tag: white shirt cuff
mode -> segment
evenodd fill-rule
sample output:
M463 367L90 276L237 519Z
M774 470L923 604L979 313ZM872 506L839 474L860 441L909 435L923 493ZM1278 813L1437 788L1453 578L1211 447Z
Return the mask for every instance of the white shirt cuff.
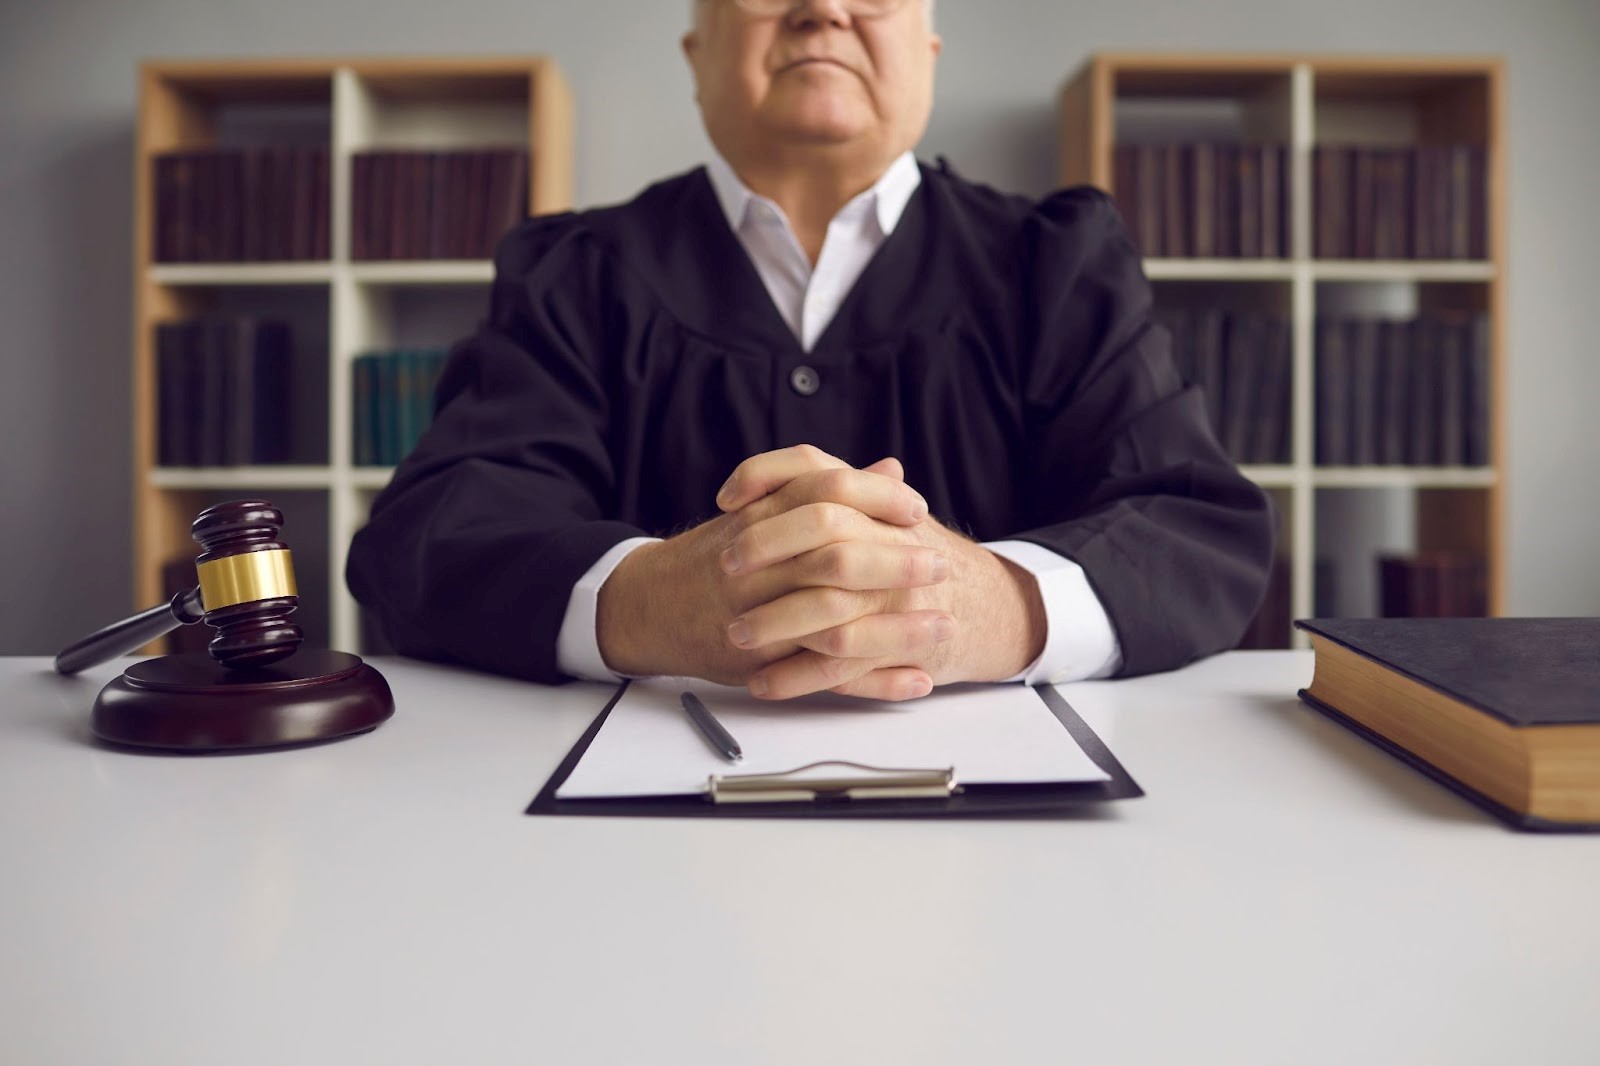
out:
M1122 664L1120 645L1110 619L1078 563L1038 545L1020 541L986 542L983 547L1028 571L1036 578L1046 614L1047 632L1044 650L1034 663L1007 681L1021 681L1027 684L1060 683L1111 676Z
M654 542L660 538L639 537L621 541L606 552L574 584L557 640L557 667L563 673L585 680L615 682L623 677L606 666L598 645L597 618L598 593L605 582L626 556L639 547Z

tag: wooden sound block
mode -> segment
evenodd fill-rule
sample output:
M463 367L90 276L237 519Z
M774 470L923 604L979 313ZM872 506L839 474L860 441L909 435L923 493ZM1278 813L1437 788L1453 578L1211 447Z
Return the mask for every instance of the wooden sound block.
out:
M247 669L225 668L205 653L171 655L135 663L102 690L93 707L92 726L95 736L114 744L189 753L267 749L332 739L370 731L393 714L393 697L381 674L354 655L333 651L303 649L273 664Z

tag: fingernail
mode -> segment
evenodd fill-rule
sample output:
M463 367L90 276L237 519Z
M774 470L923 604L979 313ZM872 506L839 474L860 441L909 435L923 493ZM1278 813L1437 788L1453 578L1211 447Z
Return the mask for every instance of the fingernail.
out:
M929 512L929 507L925 499L919 493L915 498L912 509L912 514L913 520L919 522L926 518Z
M726 509L727 503L732 497L732 482L730 478L718 491L716 495L715 501L720 508Z
M908 684L907 689L909 694L908 698L920 698L928 695L932 691L932 687L931 679L923 678Z
M766 679L762 675L757 675L749 680L747 684L748 690L753 696L760 697L765 696L768 690L768 684Z
M731 545L720 554L720 565L724 571L731 574L739 571L741 565L736 552Z
M955 634L956 628L954 621L948 617L941 617L935 620L933 628L936 643L942 643L952 639Z
M752 639L752 634L748 623L742 619L732 623L728 628L729 638L734 645L743 648L750 646Z
M942 555L937 555L933 557L931 570L933 582L940 582L945 580L949 574L950 566L948 558Z

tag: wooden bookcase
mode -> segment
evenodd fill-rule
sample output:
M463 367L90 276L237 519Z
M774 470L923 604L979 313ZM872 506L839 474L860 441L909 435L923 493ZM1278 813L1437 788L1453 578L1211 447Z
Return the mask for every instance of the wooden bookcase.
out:
M445 345L465 335L486 312L493 265L488 261L356 261L352 256L352 158L361 151L516 148L528 151L528 208L533 215L568 209L572 204L573 122L570 91L559 69L548 58L520 57L154 61L141 68L136 159L132 433L134 607L144 608L163 600L162 564L197 553L188 531L195 514L215 501L260 495L286 511L284 538L294 551L301 604L296 616L315 645L360 651L360 611L342 582L348 545L390 470L353 465L351 361L372 349ZM158 466L156 325L212 311L273 316L293 323L295 338L292 432L297 460L287 465L177 468ZM167 152L271 143L284 137L325 146L328 156L331 255L318 261L173 263L157 261L155 157Z
M1168 303L1257 308L1285 317L1290 326L1289 462L1243 469L1271 493L1282 515L1278 618L1377 614L1376 557L1381 552L1467 552L1483 561L1487 613L1500 614L1505 602L1505 237L1504 68L1499 58L1149 54L1095 54L1066 83L1059 98L1060 175L1064 184L1088 183L1115 193L1118 145L1213 141L1286 147L1286 255L1273 259L1146 257L1158 309ZM1395 319L1434 313L1482 314L1487 328L1488 462L1475 466L1325 465L1317 457L1317 322L1321 315L1350 314ZM1482 225L1488 255L1469 259L1332 259L1315 255L1315 162L1320 147L1361 145L1413 149L1423 146L1469 145L1482 153L1488 182ZM1284 631L1282 646L1306 646L1301 634Z

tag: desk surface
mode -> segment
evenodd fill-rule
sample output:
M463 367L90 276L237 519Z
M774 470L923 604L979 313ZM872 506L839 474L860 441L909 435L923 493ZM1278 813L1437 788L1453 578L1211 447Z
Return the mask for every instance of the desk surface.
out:
M1149 794L1093 818L977 822L791 821L529 818L522 809L607 696L597 685L550 689L399 660L375 660L396 693L397 716L369 736L272 755L173 758L120 753L90 743L87 709L114 666L62 680L44 659L1 659L0 766L0 1061L22 1063L801 1063L1593 1063L1600 1043L1600 837L1520 835L1297 703L1311 672L1310 652L1231 653L1169 675L1061 687Z

